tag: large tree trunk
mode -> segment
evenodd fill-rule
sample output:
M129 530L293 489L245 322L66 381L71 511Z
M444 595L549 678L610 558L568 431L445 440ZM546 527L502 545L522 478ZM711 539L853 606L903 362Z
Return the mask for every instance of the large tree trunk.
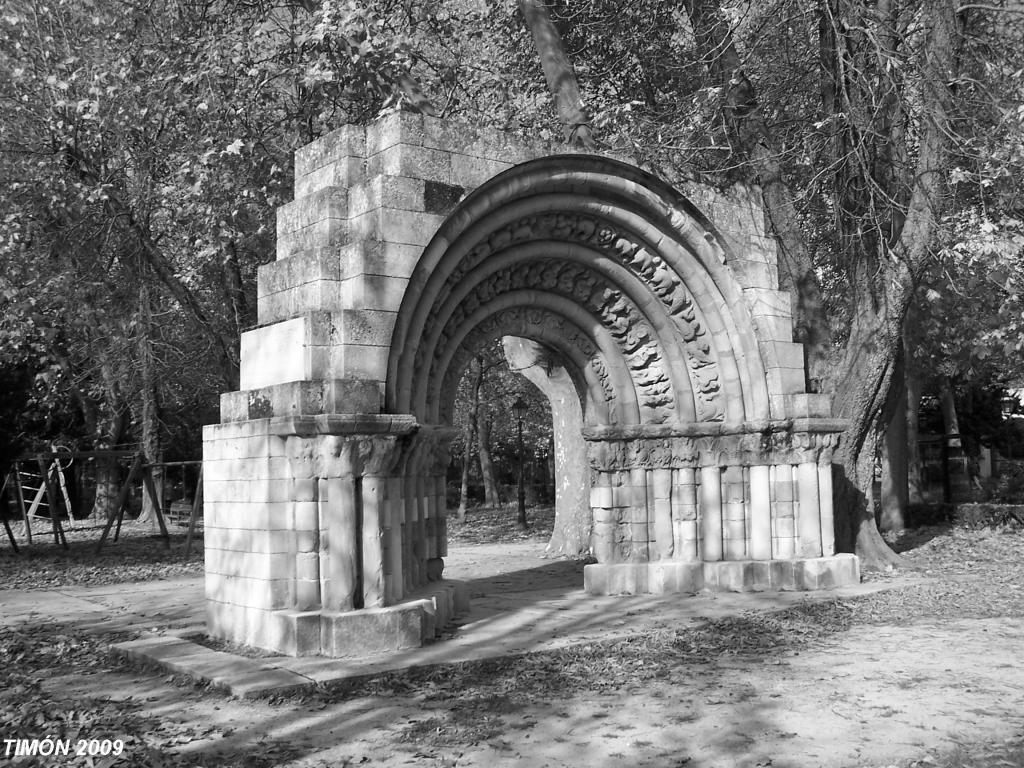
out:
M902 561L883 540L876 524L873 491L877 450L881 429L892 418L884 406L892 403L889 392L897 362L902 331L903 312L881 314L870 311L871 304L863 300L859 303L862 309L851 330L835 398L839 417L849 421L850 427L844 432L836 453L835 480L836 546L838 551L856 552L862 559L862 567L869 570L901 565ZM896 308L903 302L904 311L911 287L897 281L890 286L888 306Z
M151 333L151 300L146 270L140 270L140 309L138 326L137 353L140 372L139 417L142 435L142 449L148 463L162 462L162 445L159 418L159 400ZM159 512L143 484L142 495L142 510L137 522L147 523L154 532L159 532L157 516ZM164 472L162 467L152 467L150 471L156 491L158 503L162 503L163 494Z
M240 336L248 325L248 303L245 295L236 245L234 241L230 241L222 249L222 273L224 290L232 310L232 317L236 335Z
M552 21L546 5L540 0L519 0L519 8L532 35L547 83L564 129L567 142L587 148L595 148L591 118L583 103L574 68L565 52L560 35Z
M117 458L105 457L101 455L95 459L95 498L91 514L97 521L111 519L116 513L115 505L122 480ZM112 448L122 442L127 432L130 420L129 411L125 406L112 409L114 415L110 417L106 433L97 443L97 449Z
M879 126L896 122L899 99L884 98L884 109L866 110L880 168L864 165L859 142L849 144L856 150L836 185L841 220L849 221L875 214L880 218L859 230L865 237L840 240L850 262L850 284L856 287L851 303L852 324L841 364L827 377L828 337L816 276L799 224L792 196L782 177L770 131L759 109L752 84L743 72L728 23L717 0L688 0L687 6L699 50L723 95L722 111L737 151L748 160L761 186L766 211L780 246L780 280L795 295L797 339L805 343L812 371L826 377L825 388L834 392L837 414L850 422L835 455L837 549L857 552L867 570L901 562L881 538L875 520L872 493L879 427L891 417L885 412L904 321L913 285L913 271L923 262L942 202L941 172L946 162L948 84L953 80L955 10L950 0L933 0L921 19L929 25L926 47L930 56L919 80L924 117L917 146L916 168L897 168L898 151L874 143L892 142L895 129L883 134ZM869 97L849 88L851 72L839 58L856 55L849 50L860 38L865 25L847 18L822 28L823 69L832 81L822 94L847 106L846 120L862 119ZM882 27L870 51L881 63L897 61L897 21L888 2L881 2L872 23ZM874 191L885 183L891 190L880 214L875 205ZM826 0L823 13L832 13L831 4Z

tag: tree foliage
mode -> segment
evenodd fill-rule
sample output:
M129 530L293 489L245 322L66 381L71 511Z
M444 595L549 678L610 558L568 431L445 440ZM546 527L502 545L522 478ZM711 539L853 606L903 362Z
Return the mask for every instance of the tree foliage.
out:
M552 425L550 406L546 399L533 384L510 369L499 340L481 350L462 375L457 392L453 426L460 428L452 444L452 454L461 466L464 478L471 478L485 487L495 486L484 500L492 505L512 500L498 497L498 485L510 485L516 482L515 469L519 462L518 421L512 405L521 400L527 406L523 420L523 462L527 469L526 482L536 482L547 474L537 470L551 461ZM488 478L486 468L488 457L501 471ZM474 427L467 429L469 420L474 420ZM460 509L464 509L465 497L460 502ZM481 451L481 441L486 443Z
M210 420L217 392L237 386L239 332L254 322L255 267L273 258L275 208L290 197L292 150L340 123L367 119L394 100L394 84L408 73L409 59L407 39L387 27L374 10L355 3L329 3L305 9L283 3L69 2L51 0L25 8L7 7L0 19L0 101L6 114L0 129L0 203L5 211L0 240L3 363L31 374L32 384L19 383L24 413L14 415L15 431L43 437L69 431L86 444L100 445L140 439L143 421L162 420L164 437L178 437L183 452L197 454L199 420ZM146 402L158 407L145 419ZM147 392L147 379L160 391Z
M869 495L879 425L887 424L905 329L916 359L985 377L1015 378L1021 343L1022 165L1024 161L1024 14L1013 3L956 3L951 0L773 0L769 2L568 0L328 0L304 2L47 0L0 14L0 202L4 211L0 242L0 355L21 403L15 430L40 435L64 428L92 440L139 439L146 390L143 361L149 362L158 419L195 435L196 414L210 412L217 391L236 386L238 333L253 322L254 269L272 258L275 207L290 197L290 152L330 129L393 109L413 109L551 139L590 120L583 139L613 150L672 182L758 183L779 252L781 281L796 307L796 339L807 343L812 385L834 395L838 413L851 422L840 451L839 509L846 512L845 544L880 558Z

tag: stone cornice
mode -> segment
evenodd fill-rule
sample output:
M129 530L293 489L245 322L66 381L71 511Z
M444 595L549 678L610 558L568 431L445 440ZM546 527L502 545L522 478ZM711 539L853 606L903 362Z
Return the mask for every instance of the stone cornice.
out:
M811 462L823 465L829 464L845 423L835 419L800 419L727 424L709 423L678 426L640 425L625 427L589 427L584 430L590 466L596 471L617 471L637 469L662 469L739 466L791 465Z
M269 419L268 433L276 435L296 435L304 437L311 437L321 435L407 435L416 432L420 426L414 416L408 415L336 414L324 414L314 416L276 417Z

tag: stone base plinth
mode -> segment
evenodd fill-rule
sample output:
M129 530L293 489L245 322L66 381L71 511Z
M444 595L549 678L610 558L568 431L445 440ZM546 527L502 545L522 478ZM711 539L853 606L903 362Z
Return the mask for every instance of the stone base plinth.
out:
M392 606L341 612L284 610L261 611L248 622L240 622L237 616L223 616L219 614L239 611L237 606L224 606L219 612L216 605L208 603L208 624L211 636L292 656L319 655L340 658L366 657L387 652L419 647L434 640L446 626L469 611L468 591L463 583L455 581L440 581L418 590L406 600ZM247 624L259 624L263 631L242 635L227 630L236 629Z
M788 560L748 561L619 563L587 565L584 570L584 588L589 594L605 595L694 593L704 589L719 591L814 590L854 585L860 582L859 559L853 554L838 554L827 557Z

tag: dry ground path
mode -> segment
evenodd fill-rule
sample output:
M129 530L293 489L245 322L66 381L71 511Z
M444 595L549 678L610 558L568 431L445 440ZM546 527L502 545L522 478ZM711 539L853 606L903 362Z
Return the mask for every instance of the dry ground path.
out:
M103 655L103 638L122 639L125 632L180 631L198 620L198 578L113 587L2 591L5 687L0 693L0 736L53 735L58 722L78 722L83 735L99 738L129 735L125 766L181 765L314 768L348 765L412 766L885 766L948 758L964 743L969 765L1024 765L1024 749L1008 748L984 763L985 753L1024 735L1024 600L1024 536L1018 533L941 535L909 553L923 568L947 557L956 561L943 572L919 572L882 593L765 613L800 600L800 595L784 595L785 605L761 596L694 596L681 608L621 598L618 611L595 610L579 592L579 564L544 559L537 542L453 549L448 574L469 578L478 607L463 629L517 619L505 634L527 634L569 611L589 618L568 632L548 634L526 655L398 672L328 691L270 701L241 700L189 685L158 671L120 667Z

